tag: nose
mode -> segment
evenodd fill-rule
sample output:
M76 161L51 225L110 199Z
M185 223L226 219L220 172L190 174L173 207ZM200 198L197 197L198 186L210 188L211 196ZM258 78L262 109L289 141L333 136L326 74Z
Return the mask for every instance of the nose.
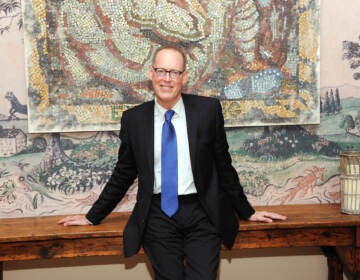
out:
M164 78L164 80L170 81L171 80L170 76L170 72L165 72L165 74L163 78Z

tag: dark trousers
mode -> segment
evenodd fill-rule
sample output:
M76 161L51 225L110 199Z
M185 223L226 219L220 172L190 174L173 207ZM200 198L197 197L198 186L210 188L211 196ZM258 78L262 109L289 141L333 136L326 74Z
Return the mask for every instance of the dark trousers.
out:
M221 241L216 229L211 223L202 207L197 195L191 195L179 196L179 210L174 216L170 218L163 213L160 206L161 200L159 195L154 195L143 240L143 247L152 265L156 280L208 280L217 279Z

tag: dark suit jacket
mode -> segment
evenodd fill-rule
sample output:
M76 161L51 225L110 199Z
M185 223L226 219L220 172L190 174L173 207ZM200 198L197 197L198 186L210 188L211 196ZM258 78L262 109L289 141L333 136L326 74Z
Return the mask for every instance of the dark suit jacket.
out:
M212 222L217 228L224 244L231 249L238 230L238 222L236 214L242 218L247 219L253 214L254 210L249 203L239 182L238 174L231 164L231 158L228 151L228 145L224 128L224 121L221 106L218 99L185 94L181 95L185 106L191 163L195 184L201 203ZM124 256L131 256L139 251L147 216L153 193L154 177L154 101L150 101L128 110L123 113L120 132L121 143L118 154L118 160L111 177L97 200L86 216L93 224L97 224L111 212L117 204L121 200L132 183L138 176L138 187L137 200L124 232Z

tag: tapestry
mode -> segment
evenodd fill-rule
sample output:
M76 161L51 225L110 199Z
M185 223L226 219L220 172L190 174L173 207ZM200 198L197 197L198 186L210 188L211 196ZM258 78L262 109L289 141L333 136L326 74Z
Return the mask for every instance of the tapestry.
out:
M245 193L252 205L340 203L340 185L339 152L346 150L360 151L360 38L359 27L360 1L343 0L343 6L332 0L322 0L321 5L321 73L320 125L289 125L227 128L226 132L233 165L236 170ZM23 25L20 0L0 0L0 191L0 218L33 217L86 213L97 199L109 178L115 165L120 142L117 131L29 133L28 124L29 113L27 109L28 95L25 79ZM137 182L136 180L114 211L131 211L136 202Z
M31 0L23 2L24 36L30 132L109 131L118 130L122 111L154 97L147 75L155 49L162 45L176 45L183 49L186 55L189 80L185 93L190 93L219 98L222 104L226 126L243 126L309 124L319 123L319 0L205 0L192 1L146 0L115 0L111 1L87 0Z

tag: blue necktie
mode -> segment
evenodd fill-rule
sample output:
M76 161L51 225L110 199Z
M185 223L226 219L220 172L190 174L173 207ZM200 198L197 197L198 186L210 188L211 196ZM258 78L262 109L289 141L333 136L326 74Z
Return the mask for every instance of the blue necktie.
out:
M172 110L168 110L165 114L165 121L163 125L162 132L161 164L161 207L164 212L170 217L174 215L178 208L178 169L177 150L177 146L176 133L173 124L171 123L171 119L175 112Z

